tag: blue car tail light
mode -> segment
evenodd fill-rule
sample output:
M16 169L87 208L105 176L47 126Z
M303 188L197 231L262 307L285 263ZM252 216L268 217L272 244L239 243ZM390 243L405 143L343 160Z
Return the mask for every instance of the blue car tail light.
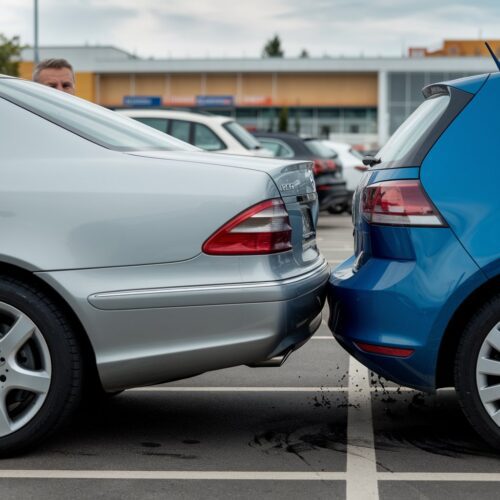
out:
M436 208L425 193L418 178L410 180L393 180L376 183L364 188L361 200L361 214L368 223L395 226L402 226L445 227L446 223Z

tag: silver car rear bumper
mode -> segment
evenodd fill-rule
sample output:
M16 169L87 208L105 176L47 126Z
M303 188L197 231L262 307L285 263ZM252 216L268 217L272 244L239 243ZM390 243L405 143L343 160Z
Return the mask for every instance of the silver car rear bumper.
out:
M282 280L238 284L121 290L101 293L85 293L88 282L72 278L71 273L44 275L45 279L63 295L74 309L85 329L95 352L97 368L105 390L115 390L142 385L154 384L191 376L208 371L237 365L257 363L285 352L307 341L321 323L321 311L324 305L329 268L325 261L318 266L302 275ZM96 271L91 282L95 284Z
M106 310L157 308L183 306L215 305L254 302L262 302L288 300L307 291L316 282L321 283L329 265L325 261L321 266L305 274L284 280L252 283L174 287L131 290L126 290L93 294L87 300L96 308Z

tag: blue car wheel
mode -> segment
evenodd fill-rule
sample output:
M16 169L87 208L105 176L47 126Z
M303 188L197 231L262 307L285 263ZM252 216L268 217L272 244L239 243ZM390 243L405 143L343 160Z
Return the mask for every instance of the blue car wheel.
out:
M488 301L476 312L465 327L457 352L455 367L455 375L456 387L460 402L466 416L476 431L488 442L495 447L500 447L500 293Z

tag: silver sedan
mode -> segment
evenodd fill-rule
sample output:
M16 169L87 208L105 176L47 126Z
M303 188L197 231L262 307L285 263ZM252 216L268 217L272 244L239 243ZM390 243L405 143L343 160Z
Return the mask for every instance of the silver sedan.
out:
M0 77L0 456L19 452L47 437L67 419L84 395L110 394L130 387L161 383L239 364L258 365L280 364L288 354L308 340L320 324L329 267L316 246L317 200L310 163L208 154L139 123L98 106L37 84L7 77Z

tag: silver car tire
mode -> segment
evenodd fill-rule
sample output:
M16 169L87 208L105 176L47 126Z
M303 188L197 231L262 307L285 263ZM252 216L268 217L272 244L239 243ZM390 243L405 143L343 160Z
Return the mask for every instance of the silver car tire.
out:
M470 319L466 325L458 347L455 365L455 382L459 400L465 415L473 427L485 441L494 447L500 449L500 295L496 295L483 304Z
M64 422L79 402L82 387L81 358L77 340L70 323L55 302L37 289L19 280L0 276L0 457L11 456L19 453L47 438Z

